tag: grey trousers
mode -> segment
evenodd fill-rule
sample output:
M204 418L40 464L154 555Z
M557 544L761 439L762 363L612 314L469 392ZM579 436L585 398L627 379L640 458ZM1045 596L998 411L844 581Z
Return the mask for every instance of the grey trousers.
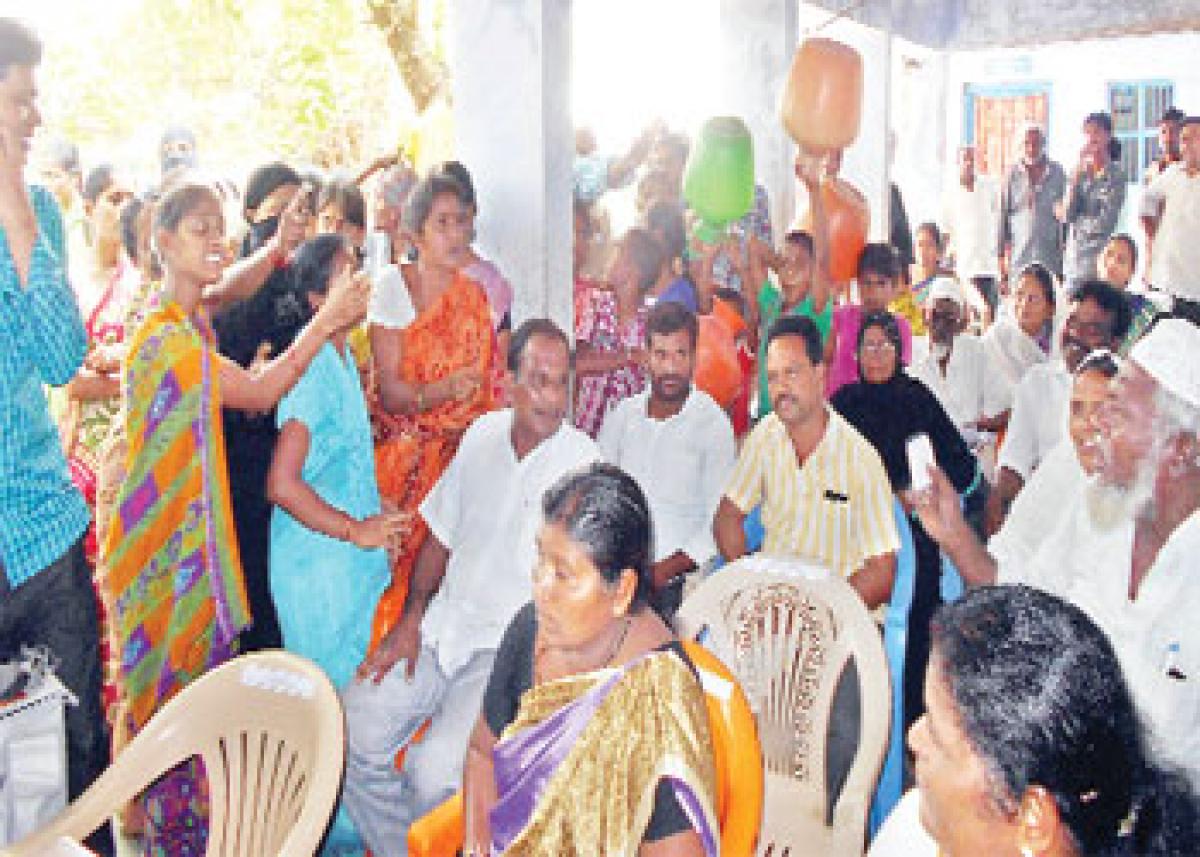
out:
M397 665L378 683L353 681L342 692L347 728L347 758L343 803L364 842L377 857L407 857L407 835L410 824L454 793L460 787L467 744L481 709L482 698L495 658L495 650L477 651L468 663L450 674L444 673L433 651L422 646L412 680L406 676L403 662ZM427 719L431 726L420 740L408 745L414 734ZM395 769L394 758L400 749L408 746L401 771Z

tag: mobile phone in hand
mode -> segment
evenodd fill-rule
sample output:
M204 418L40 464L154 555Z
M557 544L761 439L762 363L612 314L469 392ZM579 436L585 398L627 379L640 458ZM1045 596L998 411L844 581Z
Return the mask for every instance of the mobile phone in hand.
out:
M909 438L906 443L906 450L910 476L910 487L912 491L917 492L929 489L932 484L929 474L929 469L935 462L933 450L928 435L924 434L918 434Z

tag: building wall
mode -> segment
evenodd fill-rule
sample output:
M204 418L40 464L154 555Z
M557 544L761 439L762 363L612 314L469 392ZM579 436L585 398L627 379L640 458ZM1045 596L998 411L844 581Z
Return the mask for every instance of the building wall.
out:
M1200 64L1195 60L1200 48L1200 33L1125 37L1077 42L1062 42L1025 50L1013 49L957 52L947 55L943 122L948 131L939 164L928 164L949 177L963 133L965 87L970 84L1005 84L1042 81L1050 83L1048 146L1050 157L1062 164L1068 174L1074 168L1082 141L1081 123L1089 112L1108 109L1108 83L1121 81L1166 80L1174 83L1174 103L1188 113L1200 112ZM1136 217L1141 188L1133 187L1128 195L1120 227L1141 239L1141 230Z
M1174 103L1188 113L1200 113L1200 33L1185 33L1065 42L1030 48L945 52L935 51L897 37L893 40L890 125L894 129L896 146L890 173L902 191L911 225L940 218L942 191L955 177L956 150L963 140L965 90L968 85L1004 85L1044 82L1050 85L1048 142L1050 156L1070 172L1076 164L1082 140L1081 122L1089 112L1108 109L1108 83L1123 81L1166 80L1174 83ZM843 174L867 194L872 204L873 236L880 236L886 138L884 121L886 36L883 31L840 20L820 32L856 47L864 56L865 86L862 132L846 156ZM1141 189L1133 186L1127 200L1120 228L1142 238L1136 215ZM801 34L829 17L827 12L802 5Z

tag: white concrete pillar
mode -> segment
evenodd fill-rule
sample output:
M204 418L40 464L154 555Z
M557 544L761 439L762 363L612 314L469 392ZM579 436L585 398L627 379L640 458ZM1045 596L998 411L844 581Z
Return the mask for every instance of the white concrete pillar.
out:
M720 0L722 92L723 112L741 117L750 129L754 141L757 179L768 191L774 235L779 236L791 224L795 205L795 185L793 167L795 147L778 119L778 102L798 40L798 10L796 0Z
M573 143L570 114L570 64L571 0L456 0L452 13L453 48L451 66L456 155L471 171L479 197L478 248L498 265L515 289L514 326L531 316L549 316L570 332L572 328L571 246L572 242L571 176Z

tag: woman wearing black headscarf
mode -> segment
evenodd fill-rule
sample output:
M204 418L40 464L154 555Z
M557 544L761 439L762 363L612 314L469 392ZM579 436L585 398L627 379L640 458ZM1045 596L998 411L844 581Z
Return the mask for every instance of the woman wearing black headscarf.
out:
M882 459L894 492L908 491L911 483L905 444L913 435L928 435L936 462L962 495L971 492L982 478L975 458L933 393L922 383L904 373L901 359L902 345L901 332L894 316L886 312L868 313L860 328L857 347L860 381L839 389L830 404L874 447ZM941 560L938 545L925 533L916 517L910 517L916 561L913 597L909 615L904 677L905 723L909 725L923 712L923 683L929 651L929 622L940 601Z
M251 287L243 290L241 299L227 304L212 318L221 354L248 368L262 355L281 355L305 324L307 310L296 292L290 268L290 253L305 235L312 213L307 199L295 199L305 191L300 174L285 164L277 162L258 167L247 180L243 210L250 226L241 251L242 259L263 258ZM246 652L282 647L282 635L269 586L269 553L271 506L266 493L267 476L278 435L274 410L262 415L224 408L223 415L231 498L252 622L240 637L240 650Z

